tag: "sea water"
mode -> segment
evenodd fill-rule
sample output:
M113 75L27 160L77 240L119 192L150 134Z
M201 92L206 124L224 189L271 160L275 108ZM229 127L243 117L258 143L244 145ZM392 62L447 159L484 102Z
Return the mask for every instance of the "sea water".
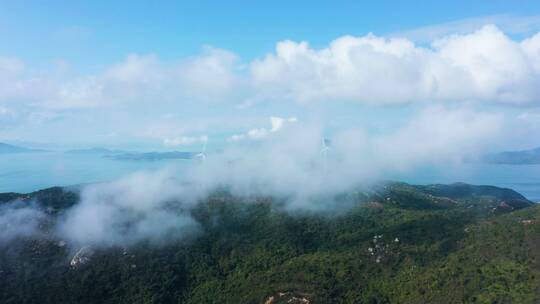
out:
M0 192L19 192L24 193L38 190L54 186L64 186L109 181L137 171L146 170L155 170L173 164L181 176L182 170L199 164L191 160L117 160L93 154L73 154L58 152L37 153L0 154ZM462 164L434 165L405 170L401 173L389 175L384 179L402 181L417 184L447 183L462 182L479 185L492 185L514 189L530 199L536 201L540 201L540 165L513 165L479 164Z
M196 162L181 159L175 160L118 160L94 154L82 154L55 152L45 152L41 153L30 153L0 154L0 192L16 192L25 193L55 186L69 186L90 183L110 181L137 171L156 170L172 164L181 168Z

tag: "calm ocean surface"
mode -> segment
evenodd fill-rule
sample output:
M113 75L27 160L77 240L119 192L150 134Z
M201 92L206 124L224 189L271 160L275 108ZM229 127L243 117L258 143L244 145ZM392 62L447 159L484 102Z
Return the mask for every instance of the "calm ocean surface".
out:
M51 152L42 153L0 154L0 192L29 192L53 186L65 186L88 183L108 181L139 170L154 170L173 163L178 168L192 166L195 162L187 160L139 161L122 161L105 158L97 155L80 155ZM514 189L533 201L540 201L540 165L500 165L478 164L463 164L465 165L442 167L433 167L418 169L411 173L396 174L387 179L419 184L464 182L474 184L492 185Z
M173 162L173 160L143 161L115 160L98 155L74 154L55 152L48 152L44 153L32 153L0 154L0 192L29 192L55 186L68 186L89 183L109 181L139 170L155 170ZM174 160L179 167L189 165L193 161L185 160Z

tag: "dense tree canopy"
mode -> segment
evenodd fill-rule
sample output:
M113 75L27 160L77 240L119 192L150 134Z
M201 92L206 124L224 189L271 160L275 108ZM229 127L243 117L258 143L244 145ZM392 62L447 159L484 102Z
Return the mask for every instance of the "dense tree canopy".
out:
M539 302L540 270L540 209L514 191L492 187L479 187L461 184L447 185L414 186L398 183L385 183L368 192L351 192L338 197L348 208L342 211L319 213L285 211L275 199L266 197L248 198L234 197L225 191L217 192L198 205L191 214L201 225L202 231L193 237L159 246L143 243L131 247L93 248L94 253L88 262L74 267L69 264L74 249L52 236L31 237L14 240L0 248L0 303L263 303L273 296L274 303L296 297L315 303L533 303ZM38 199L54 217L78 201L77 194L56 187L26 195L0 194L1 201Z

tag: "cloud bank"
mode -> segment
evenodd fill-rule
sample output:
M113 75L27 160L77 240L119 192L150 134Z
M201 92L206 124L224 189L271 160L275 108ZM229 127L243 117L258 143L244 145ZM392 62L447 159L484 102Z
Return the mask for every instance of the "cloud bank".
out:
M400 126L397 130L375 133L360 127L345 128L337 131L329 137L325 136L325 129L323 125L308 122L291 124L282 132L276 132L254 145L232 145L222 153L208 156L207 173L201 183L232 185L243 193L258 191L271 195L276 193L287 196L309 196L344 191L355 185L386 178L396 173L415 169L423 165L459 163L464 159L482 154L488 146L494 142L505 124L503 117L495 113L477 112L467 108L451 109L439 106L424 109ZM322 152L322 139L330 141L330 149L326 157Z
M197 143L203 143L207 141L209 136L203 135L202 136L196 137L185 136L173 138L165 138L164 141L164 145L169 146L174 146L191 145Z
M272 115L305 119L303 113L317 107L349 107L348 112L360 112L360 107L423 107L441 104L453 106L472 105L478 108L499 107L503 113L520 107L540 107L540 34L529 34L530 30L513 29L509 32L528 33L524 40L509 36L495 25L482 25L485 19L459 26L459 30L438 32L428 43L418 44L402 35L377 36L373 34L339 37L325 46L314 48L306 41L279 41L274 49L253 59L242 58L228 50L205 46L200 53L186 58L164 59L155 54L130 54L122 60L83 72L65 62L59 62L48 68L36 69L19 58L0 56L0 137L16 140L53 140L49 134L61 134L66 142L92 138L94 146L102 143L134 142L174 147L200 145L202 136L222 135L230 142L260 140L273 134L274 126L264 126L261 121ZM116 134L108 138L102 134ZM533 17L528 24L536 22Z
M47 217L47 215L33 203L29 204L21 201L15 201L10 203L0 205L0 246L4 245L9 242L21 238L25 238L38 236L42 236L39 226Z
M375 104L382 104L443 101L478 101L508 104L524 104L537 102L539 79L540 39L538 34L520 42L512 40L494 26L486 26L474 32L464 35L450 35L432 42L429 48L417 46L409 40L402 38L383 38L370 34L363 37L344 36L331 42L329 47L320 50L312 49L307 42L286 41L278 43L276 52L251 64L251 75L257 89L268 96L284 98L300 102L343 100Z
M536 34L520 41L513 40L494 25L486 25L474 31L461 34L449 34L435 39L427 46L420 46L405 38L393 37L387 38L369 34L361 37L345 36L337 38L324 48L314 50L308 42L282 41L277 43L275 51L245 64L231 51L207 47L198 56L165 63L155 55L132 54L120 62L105 68L102 73L79 76L63 73L58 68L53 71L32 71L20 59L0 57L0 100L4 103L17 99L26 99L34 106L58 108L105 107L121 104L154 103L226 102L239 104L259 101L286 100L298 103L343 101L376 104L446 101L476 101L509 104L537 104L540 68L540 35Z
M80 202L61 215L54 231L57 238L77 247L88 245L95 247L131 246L143 242L161 246L172 240L181 240L195 236L200 232L200 225L192 215L193 208L216 190L226 188L237 197L272 196L284 204L280 208L293 211L330 213L339 210L344 210L350 206L336 198L338 194L356 191L382 179L388 179L397 173L412 171L422 166L444 164L448 166L458 165L463 159L482 153L486 147L496 140L504 124L503 118L495 113L474 111L468 108L435 106L423 109L395 130L377 133L358 127L341 129L326 137L323 124L272 117L266 138L243 145L232 144L219 151L209 151L204 161L193 161L190 166L172 166L156 171L138 172L114 181L86 186L82 191ZM36 208L11 204L0 207L0 241L9 241L19 237L40 236L37 227L44 214ZM323 153L323 140L328 144L329 150Z
M57 230L60 237L79 245L116 246L128 246L145 240L155 245L160 245L167 241L181 239L186 236L195 234L198 227L195 221L189 214L189 210L192 206L194 200L187 188L178 182L167 170L156 172L137 173L125 177L113 182L88 186L82 192L80 202L69 210L60 223Z
M283 127L291 123L295 123L299 120L295 117L283 118L275 116L271 116L270 119L271 128L269 129L263 127L251 129L245 133L241 134L236 134L232 135L229 139L230 142L237 142L242 141L247 139L252 140L261 140L266 138L273 133L277 132L283 129Z

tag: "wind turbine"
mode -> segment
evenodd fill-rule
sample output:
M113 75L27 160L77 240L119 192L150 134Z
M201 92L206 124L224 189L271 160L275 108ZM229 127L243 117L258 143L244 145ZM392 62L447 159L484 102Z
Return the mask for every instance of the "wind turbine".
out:
M206 163L207 154L206 151L207 143L208 139L205 139L203 143L202 149L201 152L195 155L196 158L200 158L203 165Z
M328 159L327 161L328 155L328 153L330 149L325 138L323 136L322 141L322 147L321 152L323 159L323 171L325 175L327 174L328 164Z

